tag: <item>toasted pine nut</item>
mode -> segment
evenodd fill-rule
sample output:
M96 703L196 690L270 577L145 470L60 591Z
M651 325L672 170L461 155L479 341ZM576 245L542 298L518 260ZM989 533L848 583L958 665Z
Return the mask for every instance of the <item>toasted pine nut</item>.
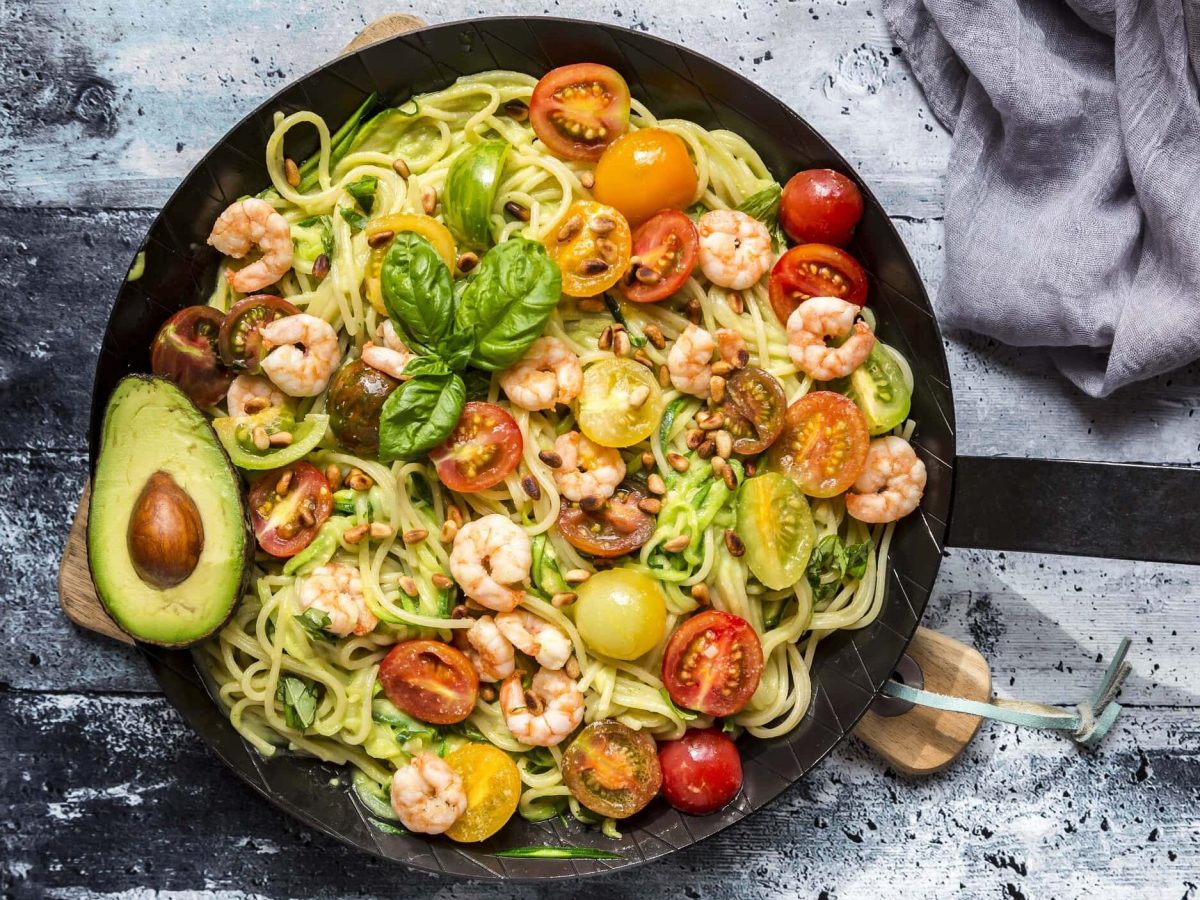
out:
M667 453L667 460L674 470L682 473L688 470L690 464L687 458L675 452Z
M723 429L717 431L715 437L717 455L723 458L727 459L731 457L733 452L732 441L732 437L729 432Z
M334 464L329 464L324 473L332 491L340 489L342 482L342 475L338 466Z
M385 523L376 522L371 523L369 533L371 538L375 540L382 540L390 537L395 533L393 528Z
M657 349L664 349L666 346L666 340L659 327L653 324L647 324L644 329L644 334L653 346Z
M396 232L389 230L384 230L370 234L367 239L368 245L374 249L378 249L387 245L394 237Z
M506 114L516 121L521 122L528 120L529 116L529 107L525 102L518 99L514 99L505 103L503 108Z
M329 275L331 263L328 255L322 252L314 261L311 274L317 279L322 280Z
M712 364L711 371L713 375L724 376L730 374L733 370L733 366L728 362L722 360Z
M281 497L286 496L291 484L293 476L293 470L289 468L285 470L279 478L276 485L275 490L276 494Z
M531 476L524 476L521 480L521 485L523 490L531 499L536 501L540 499L542 495L540 486L536 480Z
M369 523L363 523L347 529L343 536L343 540L348 544L354 545L357 544L369 534L370 527Z
M597 348L602 351L608 351L612 349L613 345L613 338L614 334L611 326L606 326L599 336L597 343Z
M637 348L633 355L633 359L645 367L653 373L655 370L655 364L643 348Z
M497 697L497 692L494 686L489 684L481 684L479 690L479 696L480 700L490 703L495 701Z
M453 541L457 535L459 528L453 521L449 519L443 523L439 533L439 540L443 543L449 543Z
M613 352L618 356L624 357L629 355L631 348L630 340L627 333L623 331L619 331L614 334L613 339Z
M418 543L425 540L429 532L425 529L412 529L403 533L402 539L405 544L411 544Z
M265 428L261 426L256 426L252 433L252 439L257 450L264 451L268 450L271 445L270 438Z
M650 451L644 451L641 456L641 461L644 468L648 470L653 468L655 464L655 459L653 455Z
M281 431L273 434L269 435L269 446L284 447L291 445L294 439L292 433L288 431Z
M701 459L708 460L714 456L716 448L714 440L708 439L703 442L696 450L697 454Z
M694 585L690 588L691 596L702 606L707 606L711 605L711 597L709 589L706 584L702 582Z
M587 512L597 512L605 506L606 501L602 498L593 495L589 495L582 498L579 502L580 508Z
M556 236L559 242L564 242L568 241L578 234L582 228L583 224L583 220L580 215L574 214L565 221L560 228Z
M406 161L402 158L396 158L392 163L392 167L397 174L402 178L406 180L411 176L411 171Z
M468 251L461 254L457 260L457 266L460 272L467 273L475 269L479 261L478 254Z
M564 575L564 579L568 584L577 585L587 580L591 574L588 570L582 569L570 569Z
M455 505L451 505L447 507L446 514L448 520L453 522L456 526L461 528L464 521L461 510Z
M692 324L699 324L702 320L702 309L698 300L694 297L689 299L685 305L685 315Z
M519 202L510 200L504 204L504 210L515 218L526 223L530 220L530 209Z
M417 596L419 591L417 583L411 576L402 576L399 580L398 584L402 592L410 596Z
M345 484L351 489L357 491L365 491L370 489L374 484L373 480L363 472L356 468L352 468L345 477Z
M726 466L722 473L722 477L727 487L731 491L736 491L738 485L737 476L732 466Z
M578 679L582 673L577 659L573 656L568 659L568 660L564 667L564 670L568 677L574 679Z
M454 585L454 580L439 572L440 573L434 573L431 577L431 584L440 590L444 590Z
M685 533L676 536L667 541L662 544L662 548L668 552L679 552L688 547L691 541L691 536Z
M652 494L659 495L664 495L666 491L665 484L661 476L657 473L653 473L647 477L647 488Z
M428 186L423 189L421 197L422 203L422 207L425 213L432 216L437 209L438 201L437 191L432 186Z
M588 224L590 230L596 235L601 236L611 233L616 228L616 223L611 217L601 214L593 217Z
M554 594L551 599L552 605L557 608L561 608L572 604L576 601L578 595L574 592L568 591Z
M263 411L270 406L270 401L265 398L259 397L255 397L246 401L244 405L244 409L247 414L252 414Z
M725 389L726 383L724 378L719 375L713 375L710 379L710 395L713 402L717 404L722 403L725 397Z
M553 451L547 451L543 450L538 453L539 458L544 464L553 469L557 469L561 467L563 463L560 455Z
M686 439L686 445L691 450L695 450L706 440L705 433L699 429L691 429L687 432Z
M646 497L641 500L638 504L638 508L643 512L652 515L656 515L661 512L662 502L656 498Z
M728 550L732 556L739 557L745 553L745 545L733 529L726 529L724 536L725 543Z
M741 294L737 292L733 292L728 295L728 303L732 311L737 315L742 315L745 311L745 303Z
M671 387L671 382L669 369L667 365L663 364L658 366L657 373L659 383L661 387L665 389Z
M724 416L720 413L711 413L699 416L696 421L700 429L707 431L713 431L722 427L725 423Z
M284 163L285 180L290 187L298 187L301 181L301 178L298 165L292 158L285 158Z
M589 190L593 188L595 184L594 174L589 171L581 174L579 180L582 187Z

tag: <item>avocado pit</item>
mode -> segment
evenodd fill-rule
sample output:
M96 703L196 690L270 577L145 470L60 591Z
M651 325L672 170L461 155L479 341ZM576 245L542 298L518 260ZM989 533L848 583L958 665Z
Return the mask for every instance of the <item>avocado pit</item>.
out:
M196 568L204 543L204 531L200 515L195 503L167 472L159 470L150 476L133 506L128 524L127 541L130 559L136 573L144 582L158 589L173 587L187 579Z

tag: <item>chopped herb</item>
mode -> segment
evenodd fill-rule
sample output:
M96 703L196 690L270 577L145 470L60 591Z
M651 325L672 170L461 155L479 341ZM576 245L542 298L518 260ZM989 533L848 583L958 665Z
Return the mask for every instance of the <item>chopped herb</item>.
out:
M331 622L330 616L325 611L314 608L307 609L304 613L295 616L296 620L312 639L328 642L332 641L333 637L327 630Z
M723 721L721 728L723 733L731 735L736 734L739 729L737 725L731 720L728 719Z
M356 181L347 185L346 190L359 204L364 212L368 214L372 212L378 181L377 176L366 175Z
M438 733L436 728L413 718L398 709L389 700L378 698L372 702L372 718L374 722L388 726L392 731L397 742L402 745L414 739L433 739Z
M847 546L841 537L835 534L830 534L821 539L814 548L807 567L807 576L817 602L827 601L835 597L847 579L858 579L864 575L872 548L870 541Z
M494 852L495 857L515 858L564 859L623 859L619 854L593 848L540 846L515 848Z
M555 762L551 753L545 748L536 748L524 754L529 761L525 770L530 774L541 774L555 769Z
M488 740L478 728L468 722L465 721L457 724L445 727L444 732L448 735L457 736L466 739L467 741L479 743L489 743Z
M659 692L666 704L678 718L684 721L691 721L697 718L696 713L679 708L673 701L665 688L660 688Z
M685 211L686 214L695 221L699 219L703 215L710 210L705 204L697 202L699 203L694 204Z
M369 218L351 207L341 207L340 212L342 217L354 230L359 231L363 230L369 222Z
M320 689L317 685L296 676L286 675L280 680L276 693L276 699L283 704L285 721L288 727L301 731L305 730L315 721Z
M411 833L402 827L377 819L372 818L371 822L374 827L383 833L395 835L407 835Z

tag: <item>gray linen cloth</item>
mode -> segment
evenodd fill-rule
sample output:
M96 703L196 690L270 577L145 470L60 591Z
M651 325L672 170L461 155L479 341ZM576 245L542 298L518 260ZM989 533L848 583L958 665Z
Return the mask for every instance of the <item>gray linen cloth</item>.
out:
M1128 383L1166 371L1200 357L1200 103L1196 92L1200 61L1200 0L883 0L886 17L937 118L953 133L945 196L946 272L937 306L943 323L987 334L1014 345L1048 346L1059 369L1090 396L1103 396Z

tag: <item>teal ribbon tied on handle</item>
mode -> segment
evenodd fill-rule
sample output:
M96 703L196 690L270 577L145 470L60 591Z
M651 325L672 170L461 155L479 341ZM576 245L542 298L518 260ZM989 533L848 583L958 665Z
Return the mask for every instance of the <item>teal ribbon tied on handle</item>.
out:
M887 680L882 689L883 695L931 708L989 718L1018 726L1065 731L1072 740L1086 748L1093 748L1109 732L1122 707L1114 700L1132 667L1125 659L1130 643L1130 638L1124 638L1113 657L1102 681L1089 700L1081 702L1071 709L1024 701L995 698L986 703L948 696L912 687L895 680Z

